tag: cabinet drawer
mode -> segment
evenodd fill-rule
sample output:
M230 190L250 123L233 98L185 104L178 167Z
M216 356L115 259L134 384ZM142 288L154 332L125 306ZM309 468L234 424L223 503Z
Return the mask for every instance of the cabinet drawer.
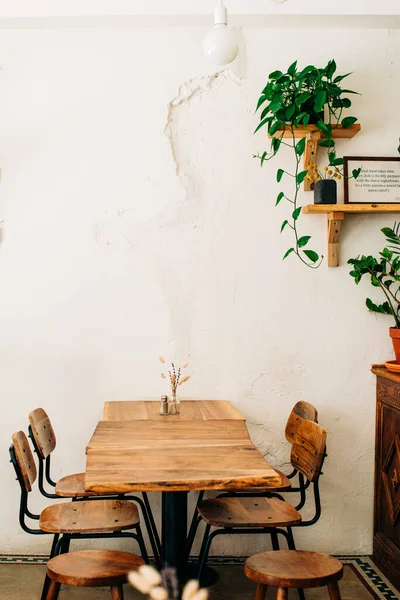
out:
M376 497L375 532L382 532L396 546L400 549L400 411L384 404L380 408L378 435L378 454L376 478Z
M377 377L377 397L379 402L386 403L391 405L396 408L400 411L400 385L392 381L385 379L382 377Z

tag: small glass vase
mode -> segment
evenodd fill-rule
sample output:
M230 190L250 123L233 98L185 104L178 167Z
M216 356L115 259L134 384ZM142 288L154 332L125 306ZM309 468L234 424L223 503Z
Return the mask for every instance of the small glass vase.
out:
M180 414L180 400L179 396L175 393L170 396L168 402L168 413L169 415Z

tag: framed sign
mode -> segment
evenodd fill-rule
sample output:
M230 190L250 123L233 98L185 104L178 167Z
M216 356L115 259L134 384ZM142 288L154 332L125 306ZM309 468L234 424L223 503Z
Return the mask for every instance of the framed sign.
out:
M344 202L350 204L375 204L400 203L400 157L391 158L387 157L344 157ZM357 179L351 178L353 170L361 167L362 170Z

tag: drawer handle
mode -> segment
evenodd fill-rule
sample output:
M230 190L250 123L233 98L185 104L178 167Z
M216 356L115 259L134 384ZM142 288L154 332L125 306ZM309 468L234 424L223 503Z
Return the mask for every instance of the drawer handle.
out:
M396 491L400 484L398 477L397 470L395 467L394 470L393 475L391 479L395 491Z

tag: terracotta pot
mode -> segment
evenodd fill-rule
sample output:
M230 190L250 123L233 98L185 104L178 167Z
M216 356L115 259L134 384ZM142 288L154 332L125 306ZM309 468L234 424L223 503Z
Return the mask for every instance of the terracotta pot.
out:
M396 359L396 363L400 365L400 329L393 327L389 329L390 336L392 339L393 346L394 352Z

